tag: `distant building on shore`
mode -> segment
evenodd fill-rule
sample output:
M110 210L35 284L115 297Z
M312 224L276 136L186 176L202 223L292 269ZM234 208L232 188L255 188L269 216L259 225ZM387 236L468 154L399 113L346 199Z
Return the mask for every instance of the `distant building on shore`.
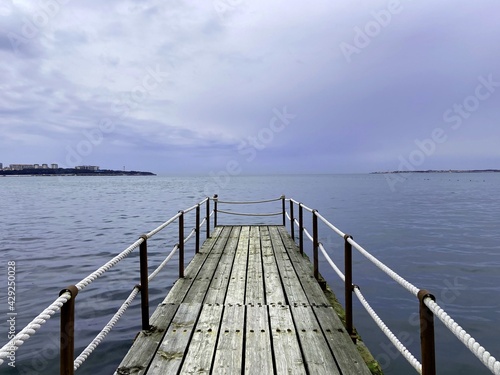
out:
M0 163L0 170L3 170L3 163Z
M36 167L32 164L10 164L10 169L13 170L17 170L32 169Z
M92 166L88 165L85 165L81 166L76 166L75 169L80 170L86 170L97 171L99 170L99 166Z
M37 169L49 169L49 165L45 163L43 164L10 164L10 166L5 168L5 169L14 170ZM58 164L53 163L51 164L50 165L50 169L58 169ZM0 163L0 170L4 169L2 163Z

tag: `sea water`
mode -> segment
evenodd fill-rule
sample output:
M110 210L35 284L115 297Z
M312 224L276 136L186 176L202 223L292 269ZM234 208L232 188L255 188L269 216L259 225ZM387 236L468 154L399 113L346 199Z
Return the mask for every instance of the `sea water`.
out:
M187 177L16 177L0 178L0 278L0 346L7 342L9 333L7 287L9 261L15 263L15 329L19 331L57 298L60 290L79 281L134 242L140 235L153 229L181 210L192 206L209 194L218 194L220 200L239 201L277 198L283 194L319 211L322 215L383 262L418 287L428 289L452 317L495 356L500 359L500 230L500 174L490 173L457 174L453 173L397 175L315 175ZM416 357L420 358L418 323L418 301L355 251L353 279L378 314ZM80 353L107 322L139 281L137 251L82 291L76 298L76 356ZM0 369L1 374L58 374L59 312L30 339L15 354L15 368L4 363ZM111 374L123 358L140 328L139 298L137 298L116 327L76 373L81 374ZM354 323L369 349L380 362L386 374L410 374L415 373L354 298ZM438 374L486 374L490 372L436 319L436 353ZM177 261L175 257L150 285L151 313L177 279ZM171 226L150 240L150 270L158 265L177 241L177 226ZM343 268L343 241L335 234L320 223L320 240L339 267ZM281 217L252 218L219 214L219 224L280 223ZM343 284L322 258L319 269L343 303ZM267 212L280 211L280 201L254 209ZM186 219L186 234L192 227L195 219ZM392 177L402 178L396 185L387 182ZM304 218L309 229L311 217L306 211ZM240 206L232 209L248 211L250 207ZM312 251L308 242L306 252Z

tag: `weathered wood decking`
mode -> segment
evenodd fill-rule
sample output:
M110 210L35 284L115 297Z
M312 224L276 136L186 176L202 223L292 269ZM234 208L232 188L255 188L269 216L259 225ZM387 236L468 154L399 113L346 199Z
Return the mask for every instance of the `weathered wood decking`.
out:
M312 266L301 254L283 226L218 226L186 269L184 278L177 281L163 302L153 314L150 321L154 329L140 333L115 374L197 374L201 373L230 374L341 374L366 375L371 374L313 275Z

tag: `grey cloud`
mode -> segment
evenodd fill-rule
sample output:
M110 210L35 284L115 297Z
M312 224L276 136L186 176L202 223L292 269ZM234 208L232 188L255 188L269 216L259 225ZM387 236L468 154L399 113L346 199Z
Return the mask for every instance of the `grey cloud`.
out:
M1 147L9 152L0 156L4 164L22 156L11 146L26 134L37 135L37 143L47 135L57 141L56 152L64 159L67 145L75 147L84 137L82 132L95 129L104 118L113 120L116 126L85 159L103 166L109 163L153 165L165 172L180 168L173 160L182 158L184 165L200 172L222 168L229 159L239 160L248 172L281 170L303 172L313 163L315 172L362 171L397 168L399 155L407 156L415 147L415 140L429 137L435 127L444 127L449 140L424 161L430 166L446 169L449 164L481 163L490 164L498 152L489 140L498 138L498 91L465 118L461 127L455 131L443 119L443 112L474 94L480 76L492 75L500 83L500 50L496 48L499 29L496 15L500 9L498 3L490 0L476 4L445 1L438 4L404 1L402 11L393 15L389 23L348 61L338 46L343 42L354 43L355 27L362 28L388 6L384 1L364 2L354 5L319 1L314 8L310 4L277 2L235 2L227 12L214 8L212 2L194 5L183 2L144 1L139 3L89 0L85 2L69 2L45 30L13 54L6 32L21 29L23 13L16 8L0 25L0 88L0 128L12 142ZM275 134L250 164L238 150L239 143L269 127L274 108L284 107L298 116L285 130ZM478 151L473 156L463 151L467 142ZM148 77L149 69L159 69L161 76ZM45 152L42 143L32 152ZM151 162L165 159L170 163Z

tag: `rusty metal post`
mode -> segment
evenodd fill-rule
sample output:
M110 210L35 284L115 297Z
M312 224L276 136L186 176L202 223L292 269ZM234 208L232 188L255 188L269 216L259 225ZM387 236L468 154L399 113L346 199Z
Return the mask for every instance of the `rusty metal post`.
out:
M207 240L210 236L210 199L211 198L207 197L206 206L206 238Z
M295 241L295 237L294 222L294 216L293 203L291 199L290 200L290 208L291 226L291 236L293 241Z
M348 333L353 341L354 343L356 340L353 325L353 315L352 294L353 290L352 275L352 245L347 241L353 237L347 234L344 237L344 244L345 274L345 301L346 323L346 328Z
M435 298L429 291L421 289L418 294L419 303L420 325L421 354L422 358L422 375L436 375L435 355L434 320L434 316L431 310L425 305L424 300L428 297L435 301Z
M214 228L217 227L217 213L218 199L218 195L214 195L213 199L214 201Z
M180 215L179 220L179 244L178 242L179 250L179 278L183 278L184 276L184 210L183 212L182 210L178 212L182 214Z
M314 276L318 281L319 279L319 268L318 249L319 245L318 236L318 219L316 214L317 210L313 210L312 215L313 213L313 248L314 270Z
M303 246L303 238L304 234L303 232L304 228L303 221L303 210L302 203L299 203L299 245L300 253L302 256L304 251Z
M200 245L200 205L199 203L196 207L196 223L195 232L196 236L195 247L195 253L197 254L199 253Z
M60 291L59 296L67 292L71 293L71 298L61 307L60 334L60 375L74 375L74 347L75 303L75 299L78 293L77 287L71 284L70 286Z
M140 245L140 281L141 303L142 330L150 330L149 317L149 292L148 267L147 244L148 237L145 234L140 237L144 240Z
M282 204L282 225L286 227L286 210L285 195L283 195L281 196Z

